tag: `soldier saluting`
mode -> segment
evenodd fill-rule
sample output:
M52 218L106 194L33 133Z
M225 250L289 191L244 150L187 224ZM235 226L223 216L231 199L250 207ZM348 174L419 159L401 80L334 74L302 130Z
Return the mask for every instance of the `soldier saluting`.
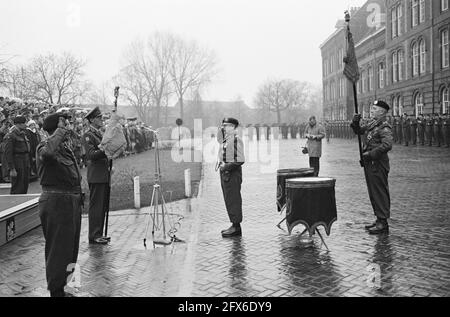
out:
M242 236L241 224L243 219L242 210L242 199L241 195L242 173L242 166L245 161L243 142L238 133L239 120L232 118L226 118L222 121L222 125L217 134L217 140L220 145L218 157L218 168L220 168L220 173L221 185L226 207L231 224L232 223L231 227L221 232L223 237Z
M363 161L370 200L373 208L374 213L377 219L376 222L366 227L370 234L379 234L389 231L388 219L390 218L390 196L388 182L388 175L390 170L388 153L392 148L393 139L392 132L392 128L386 120L386 116L389 109L389 105L382 101L375 101L370 110L371 120L366 125L360 126L361 114L355 114L351 126L355 134L365 135L364 149L363 154Z

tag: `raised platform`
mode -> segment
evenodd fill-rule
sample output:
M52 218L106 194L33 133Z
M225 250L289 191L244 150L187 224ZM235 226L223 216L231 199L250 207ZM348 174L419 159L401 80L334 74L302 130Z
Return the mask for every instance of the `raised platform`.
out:
M38 210L38 202L40 194L31 194L29 195L0 195L0 246L1 246L35 228L41 225Z

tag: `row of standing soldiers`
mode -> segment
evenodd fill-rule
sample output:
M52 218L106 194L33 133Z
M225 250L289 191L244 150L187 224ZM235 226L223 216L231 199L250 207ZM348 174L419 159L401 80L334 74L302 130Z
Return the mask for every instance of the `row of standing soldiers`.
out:
M393 128L393 134L394 142L407 146L410 145L425 145L443 147L450 147L450 118L448 114L440 115L441 114L428 115L424 116L422 113L417 117L404 114L402 117L396 116L391 119L391 124Z

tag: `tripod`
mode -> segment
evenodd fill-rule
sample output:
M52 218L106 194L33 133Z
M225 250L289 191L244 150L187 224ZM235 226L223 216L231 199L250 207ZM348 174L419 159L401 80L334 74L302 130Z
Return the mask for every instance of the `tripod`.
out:
M147 247L146 243L148 232L150 225L150 220L152 220L152 232L153 244L168 245L172 243L172 239L167 239L166 226L166 206L160 183L161 177L160 165L158 132L154 130L148 129L154 133L155 151L155 183L153 186L153 190L151 202L151 208L153 208L153 213L151 209L149 215L149 216L146 228L144 240L144 247ZM162 239L155 239L155 231L160 229L162 225ZM161 207L158 206L161 198ZM159 208L161 208L161 213L159 212Z

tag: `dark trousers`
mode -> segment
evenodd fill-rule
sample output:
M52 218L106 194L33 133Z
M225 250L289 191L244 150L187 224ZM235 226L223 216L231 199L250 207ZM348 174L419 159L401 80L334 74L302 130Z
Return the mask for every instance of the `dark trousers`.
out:
M417 126L411 126L410 130L411 138L412 145L416 145L417 143Z
M105 218L105 202L107 197L108 183L102 183L98 184L89 184L90 195L89 206L89 241L99 238L103 236L103 230Z
M404 127L403 130L403 137L404 145L407 146L409 145L410 139L410 128L408 127Z
M320 158L316 157L310 157L309 160L310 168L314 168L314 177L318 177L320 168Z
M432 126L427 126L425 130L426 139L426 143L430 146L432 145L433 133L433 131Z
M440 147L441 145L440 131L439 127L435 126L434 125L433 134L434 138L434 142L436 146Z
M450 145L450 126L444 126L443 129L443 145L447 146L448 148Z
M220 172L221 181L221 185L225 203L229 218L231 223L236 224L242 223L243 216L242 213L242 199L241 195L242 173L242 168L240 167L230 172Z
M365 167L367 179L366 178L370 201L375 215L379 219L390 219L390 195L388 183L389 165L389 160L381 160L379 161L365 162Z
M77 261L79 246L81 222L81 195L69 194L43 193L39 200L39 212L45 240L45 253L46 273L48 288L49 292L57 292L62 291L67 282L68 276L72 273L70 264L75 264Z
M11 187L10 194L13 195L27 194L28 190L29 183L30 165L29 156L28 154L14 155L15 165L15 169L17 173L17 177L11 178Z
M425 138L424 132L424 128L420 126L418 128L418 132L419 142L422 146L423 144L424 146L425 142L424 136Z

